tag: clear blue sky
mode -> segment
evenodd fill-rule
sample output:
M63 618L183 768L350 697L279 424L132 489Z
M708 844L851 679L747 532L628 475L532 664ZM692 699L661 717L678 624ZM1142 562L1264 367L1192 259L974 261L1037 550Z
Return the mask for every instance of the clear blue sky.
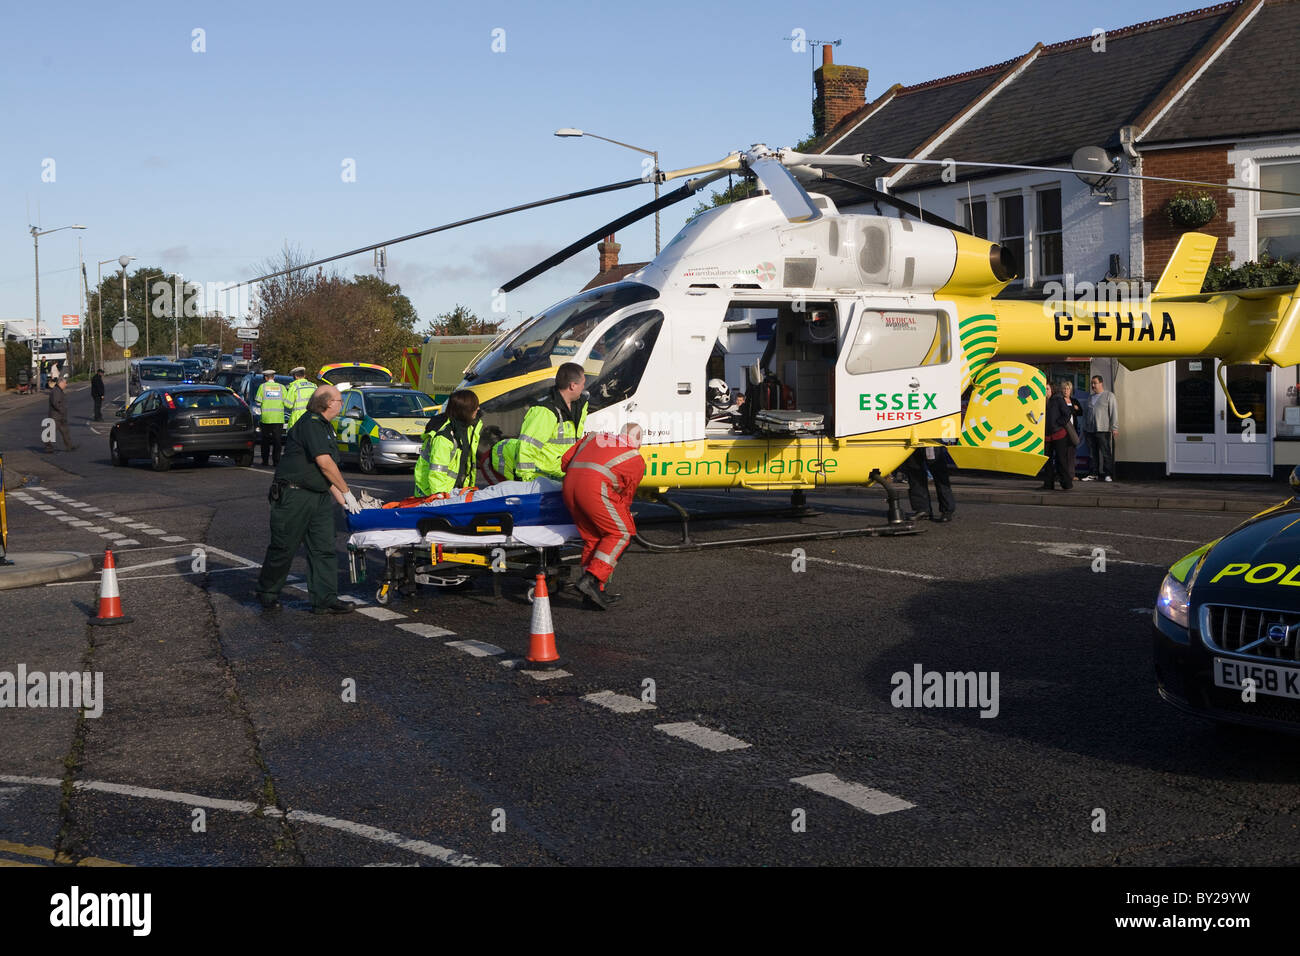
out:
M555 128L572 126L659 151L664 169L698 165L755 142L789 146L811 131L811 58L785 39L798 27L814 40L842 39L834 60L870 69L869 99L893 84L920 82L1019 56L1031 47L1192 9L1184 0L1109 0L1061 5L1015 0L991 6L929 0L893 4L685 3L280 3L6 3L0 26L0 319L30 318L34 312L31 224L88 226L41 238L42 321L77 311L77 236L81 236L93 286L96 261L127 254L200 283L248 279L287 242L320 257L501 207L640 175L640 154L593 139L556 139ZM423 323L459 302L489 316L493 289L537 260L653 195L647 186L504 218L389 248L389 275L412 299ZM506 314L529 314L579 289L597 270L593 249L510 295ZM624 262L653 255L653 219L619 233ZM679 229L694 203L684 202L663 213L663 244ZM348 273L371 271L368 255L340 263ZM356 183L341 181L343 160L356 160ZM205 30L206 53L192 52L193 29ZM54 159L55 182L41 182L44 160ZM492 52L493 30L504 30L505 52Z

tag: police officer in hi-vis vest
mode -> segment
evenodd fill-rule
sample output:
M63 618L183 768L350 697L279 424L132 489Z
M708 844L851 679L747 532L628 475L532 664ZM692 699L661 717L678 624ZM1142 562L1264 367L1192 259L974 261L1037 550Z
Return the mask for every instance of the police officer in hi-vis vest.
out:
M261 463L264 467L269 464L278 465L280 461L283 447L285 412L285 387L274 380L275 370L269 369L264 371L265 380L258 388L254 402L260 406L261 446Z
M316 387L312 382L305 377L306 373L305 367L299 366L291 370L294 380L285 388L285 410L287 414L286 428L291 429L307 410L307 404Z

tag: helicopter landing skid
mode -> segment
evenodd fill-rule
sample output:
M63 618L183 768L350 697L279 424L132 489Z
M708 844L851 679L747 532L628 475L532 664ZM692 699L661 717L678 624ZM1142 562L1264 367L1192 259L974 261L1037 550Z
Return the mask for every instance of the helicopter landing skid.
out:
M878 470L872 471L868 484L876 483L886 490L889 520L884 525L767 535L758 535L720 540L702 541L693 540L690 535L690 520L721 520L747 517L798 518L814 517L822 514L807 508L802 490L794 490L790 508L772 509L730 510L723 512L692 515L682 506L659 493L652 493L651 500L675 511L675 516L645 519L640 524L680 521L681 540L673 545L648 541L638 533L632 536L639 545L652 552L667 553L749 545L846 538L863 536L884 537L919 534L924 532L903 517L900 491L881 476Z

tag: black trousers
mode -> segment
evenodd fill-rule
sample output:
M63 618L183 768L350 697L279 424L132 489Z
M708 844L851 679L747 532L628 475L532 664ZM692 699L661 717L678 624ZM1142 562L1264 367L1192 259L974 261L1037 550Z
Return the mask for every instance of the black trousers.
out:
M1059 482L1062 488L1067 490L1071 488L1075 477L1075 462L1077 446L1071 445L1067 436L1048 442L1046 450L1048 460L1040 472L1045 487L1052 488L1055 482Z
M931 513L931 500L926 475L927 465L933 478L941 512L947 514L955 511L955 500L950 482L949 460L945 452L937 449L934 459L926 459L926 449L920 447L905 461L902 467L908 478L910 511Z
M271 423L261 422L261 460L263 465L270 463L278 466L283 448L284 428L283 423Z
M335 539L334 498L328 493L318 493L296 488L285 488L279 502L272 503L270 513L270 539L257 585L258 595L271 600L279 596L300 545L306 543L307 583L313 607L326 607L337 599L338 575Z
M1088 432L1087 436L1092 458L1091 472L1098 477L1108 476L1114 479L1114 462L1113 436L1110 431L1104 432Z
M102 396L92 396L93 404L94 405L93 418L96 421L102 421L102 413L101 413L103 398Z

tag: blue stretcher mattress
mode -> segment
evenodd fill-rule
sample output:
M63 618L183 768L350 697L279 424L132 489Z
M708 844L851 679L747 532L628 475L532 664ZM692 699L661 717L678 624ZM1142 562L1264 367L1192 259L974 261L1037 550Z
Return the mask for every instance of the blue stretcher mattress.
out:
M573 525L573 520L564 504L562 494L556 491L542 493L491 495L476 494L472 501L464 502L453 498L416 507L388 509L364 509L357 514L348 516L349 532L401 529L415 529L421 519L434 516L445 518L454 526L468 525L479 515L507 512L512 515L516 525Z

